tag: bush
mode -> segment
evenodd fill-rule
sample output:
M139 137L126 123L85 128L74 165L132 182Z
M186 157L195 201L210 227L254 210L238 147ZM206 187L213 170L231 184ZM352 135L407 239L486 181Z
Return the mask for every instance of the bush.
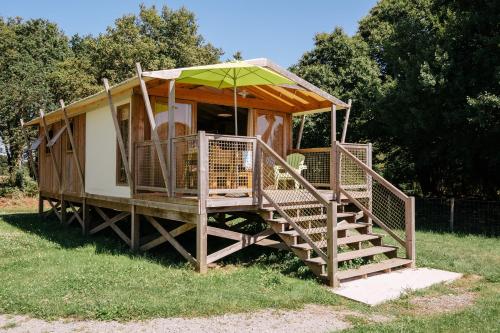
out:
M25 196L35 196L38 192L38 184L31 177L27 168L21 167L16 170L11 177L4 177L0 183L0 197L8 197L15 198Z

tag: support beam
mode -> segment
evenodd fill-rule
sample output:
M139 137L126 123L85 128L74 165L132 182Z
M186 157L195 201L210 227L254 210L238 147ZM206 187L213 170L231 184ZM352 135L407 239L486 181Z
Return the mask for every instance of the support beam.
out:
M77 153L77 147L74 140L73 135L73 131L70 125L70 124L64 102L61 98L60 103L61 107L66 126L68 133L68 137L71 145L72 151L72 153L78 173L81 185L81 193L84 194L85 192L85 187L84 176L82 168Z
M168 105L168 153L167 168L169 172L168 184L172 185L168 187L168 193L171 197L175 194L173 193L174 185L173 187L175 176L175 168L173 167L175 163L175 158L173 155L173 139L176 135L175 130L175 103L176 99L175 94L175 80L169 80Z
M152 109L146 85L142 76L142 71L140 63L136 63L136 69L144 102L146 111L152 132L152 139L159 161L160 167L164 181L166 190L169 190L170 184L168 182L169 173L168 175L165 159L165 156L161 147L161 146L157 130L157 126Z
M149 216L145 216L145 217L151 225L157 229L160 233L178 252L187 260L194 265L197 265L197 260L187 251L184 248L169 232L162 227L154 217Z
M43 214L44 208L44 199L41 194L42 193L39 193L38 204L38 214L41 215Z
M107 227L111 227L115 223L125 218L131 214L128 212L122 212L118 214L112 218L109 218L99 207L95 207L95 211L103 218L104 222L101 224L90 230L89 234L94 234L106 228Z
M48 146L50 153L52 162L56 172L59 188L59 192L61 192L63 187L62 184L60 169L59 165L56 160L54 154L54 152L52 146ZM44 134L46 138L46 144L49 145L48 144L51 140L50 136L48 134L48 129L45 117L45 113L41 108L40 111L40 115L42 123L42 125L44 129Z
M345 143L346 136L347 132L349 119L350 115L352 101L350 98L348 101L348 108L347 106L345 117L343 126L343 130L341 138L341 143Z
M196 249L197 271L203 274L207 273L207 213L198 214L197 218L196 235Z
M240 241L246 244L253 241L256 235L250 235L230 230L224 229L208 226L207 229L207 234L213 236L229 239L233 240ZM268 238L261 238L254 244L262 246L275 248L280 249L286 249L287 247L285 244L279 241L267 239Z
M86 198L83 198L82 209L82 213L83 217L82 218L83 220L82 233L84 236L88 235L90 226L90 207L87 203Z
M52 199L47 199L47 201L51 207L51 209L44 214L48 215L53 212L60 221L62 222L62 217L59 211L57 210L60 205L60 202L57 202L55 205L52 201Z
M151 249L168 241L167 240L162 234L161 236L153 240L152 240L145 244L140 247L141 252L142 251L146 251ZM194 224L190 224L186 223L173 230L169 232L171 236L175 238L176 237L186 232L195 228L196 227Z
M135 212L135 205L132 205L131 210L131 250L134 251L138 251L140 247L140 215Z
M130 190L130 194L133 195L133 181L127 156L127 152L125 149L125 145L123 141L123 137L120 129L117 117L117 112L112 100L112 97L108 81L105 77L103 82L108 98L108 102L113 121L116 135L118 142L121 157Z
M336 182L337 181L336 176L337 172L336 171L336 161L337 155L335 151L336 135L336 105L332 103L331 112L331 139L330 162L330 188L334 190Z
M300 149L303 133L304 128L305 124L305 119L306 115L302 115L301 117L301 121L298 134L296 146L296 149Z
M68 206L67 205L67 201L65 200L64 199L63 195L61 195L61 222L65 225L66 225L68 221L67 218L67 210Z
M207 257L207 263L212 263L231 254L249 246L257 243L275 233L272 229L267 229L254 235L247 239L240 240L240 241L220 250L215 252L211 254Z
M338 241L337 226L337 201L330 201L327 210L327 247L328 257L327 266L328 278L330 287L335 288L339 286L339 282L337 278L338 267L337 248Z

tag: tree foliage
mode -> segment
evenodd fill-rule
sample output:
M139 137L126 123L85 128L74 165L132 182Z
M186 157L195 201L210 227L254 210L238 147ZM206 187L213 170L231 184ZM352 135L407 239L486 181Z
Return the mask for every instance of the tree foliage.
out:
M194 14L184 8L174 10L166 6L159 10L141 5L138 14L126 15L118 19L103 33L96 36L82 36L76 35L69 38L53 23L40 19L24 21L19 18L0 19L0 136L6 147L10 172L20 160L24 139L19 127L20 118L30 119L36 116L40 109L53 110L58 104L58 100L62 98L68 103L102 90L102 78L106 77L113 83L117 83L135 75L135 63L139 61L145 70L154 70L213 63L218 62L223 51L206 42L198 32L198 28Z
M479 0L471 2L456 0L381 0L362 21L355 37L345 37L342 45L331 46L324 50L324 44L316 45L314 49L303 56L296 69L298 73L317 72L317 85L324 86L344 99L354 98L354 135L374 141L383 154L379 154L386 176L406 188L416 187L424 195L454 195L494 197L500 196L500 155L498 149L500 141L500 85L499 37L500 7L499 1ZM365 45L368 51L363 54L364 64L376 63L373 75L365 69L358 76L378 78L362 81L357 90L337 69L354 56L345 52L345 48L354 43ZM304 60L311 59L310 53L316 56L313 64ZM336 71L337 80L329 76ZM329 37L337 35L335 30ZM358 129L360 122L364 127ZM357 75L346 75L351 78Z

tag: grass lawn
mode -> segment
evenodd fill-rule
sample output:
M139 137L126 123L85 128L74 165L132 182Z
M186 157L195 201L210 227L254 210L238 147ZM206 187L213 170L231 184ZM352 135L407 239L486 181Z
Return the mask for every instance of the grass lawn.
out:
M256 248L229 259L230 264L218 269L213 269L205 276L198 275L176 255L166 253L168 248L149 254L134 255L110 233L84 238L76 226L63 227L53 218L42 220L31 210L16 207L11 209L0 209L0 313L25 314L40 318L74 317L79 318L128 320L158 317L211 315L233 312L246 312L266 308L299 308L306 304L323 304L373 314L380 314L393 318L390 322L379 324L368 323L353 317L354 331L454 331L497 331L500 326L500 241L496 238L417 232L417 265L481 275L482 278L469 277L452 285L437 286L423 292L414 293L402 299L372 308L338 297L319 284L306 272L298 278L296 272L305 270L298 260L288 254L271 252ZM474 295L475 299L473 306L447 313L430 314L424 311L418 311L412 300L419 297L450 295L459 295L464 293Z

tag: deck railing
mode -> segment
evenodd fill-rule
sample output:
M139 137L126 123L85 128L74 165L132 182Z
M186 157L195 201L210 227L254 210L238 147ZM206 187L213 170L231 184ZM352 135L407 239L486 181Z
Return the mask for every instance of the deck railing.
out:
M315 187L320 188L333 188L334 181L333 174L331 171L332 167L331 161L335 161L335 158L332 158L332 151L331 147L324 147L320 148L306 148L289 150L289 153L299 153L305 156L304 164L308 167L302 171L302 176ZM372 164L372 148L371 144L361 144L347 143L342 145L361 161L371 168ZM361 178L351 180L356 185L364 180ZM367 183L365 179L363 183Z
M135 160L135 178L135 189L142 191L167 192L158 157L154 145L152 141L147 141L145 142L139 142L135 143L135 150L134 154ZM168 141L164 140L159 142L166 157L168 155Z
M378 226L386 232L405 248L406 252L406 257L415 261L415 213L414 198L407 196L393 185L377 173L354 154L343 144L336 144L335 150L336 152L338 169L336 187L337 197L345 197L359 208L369 218Z

